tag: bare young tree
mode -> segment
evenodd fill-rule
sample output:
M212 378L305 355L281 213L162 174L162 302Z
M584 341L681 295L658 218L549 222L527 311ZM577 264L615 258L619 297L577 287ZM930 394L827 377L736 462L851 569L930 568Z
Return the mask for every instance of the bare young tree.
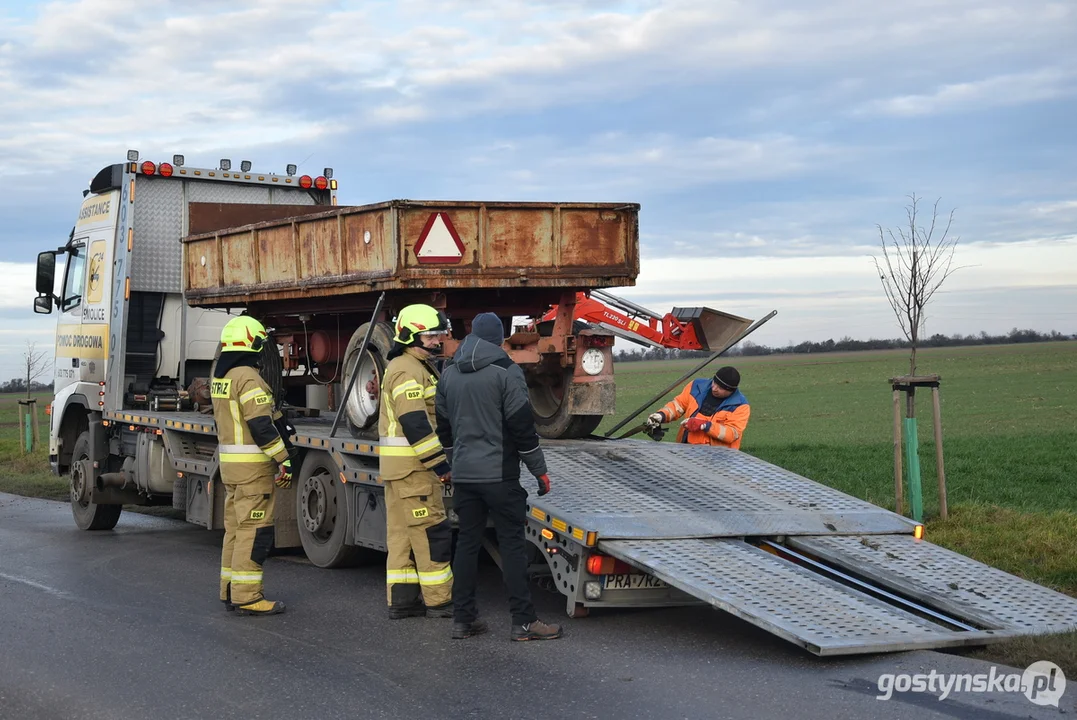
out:
M915 376L918 346L925 319L924 308L945 280L959 268L952 265L955 249L959 238L950 235L955 210L951 210L946 219L945 227L941 227L938 208L941 199L934 203L929 227L925 229L918 221L919 198L913 193L906 208L907 225L893 230L877 225L882 251L882 260L873 256L886 296L911 347L909 374Z
M34 342L27 341L27 349L24 354L24 358L26 371L25 375L27 398L31 397L31 386L34 381L42 377L51 370L50 352L46 350L41 351L37 351Z

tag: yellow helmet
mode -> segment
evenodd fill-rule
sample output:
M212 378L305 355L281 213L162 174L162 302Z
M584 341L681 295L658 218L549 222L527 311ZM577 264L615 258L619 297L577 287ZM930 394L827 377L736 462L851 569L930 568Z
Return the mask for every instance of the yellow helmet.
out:
M419 335L435 333L451 333L451 324L446 316L442 312L431 306L423 304L415 304L404 307L399 313L395 323L396 331L394 341L406 345L412 344Z
M260 352L268 337L265 327L257 320L249 316L239 316L229 321L222 330L221 336L222 352Z

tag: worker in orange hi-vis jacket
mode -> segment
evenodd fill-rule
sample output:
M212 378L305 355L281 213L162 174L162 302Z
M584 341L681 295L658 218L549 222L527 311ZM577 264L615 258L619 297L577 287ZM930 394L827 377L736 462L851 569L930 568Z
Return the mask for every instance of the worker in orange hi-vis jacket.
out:
M680 443L717 445L739 449L750 415L748 400L738 388L740 381L739 371L730 366L724 366L718 370L712 378L697 379L689 383L678 396L665 405L661 410L650 415L648 421L652 426L668 423L683 417L676 441Z

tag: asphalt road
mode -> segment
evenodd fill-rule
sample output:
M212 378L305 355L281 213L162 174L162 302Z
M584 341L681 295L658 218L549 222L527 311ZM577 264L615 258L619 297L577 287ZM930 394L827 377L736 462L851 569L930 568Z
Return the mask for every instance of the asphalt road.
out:
M21 720L159 718L349 718L763 718L839 720L845 718L987 719L1072 716L1074 688L1062 698L1062 709L1035 706L1020 694L959 694L942 701L929 694L903 693L885 701L876 699L880 673L988 672L990 665L953 655L923 652L849 659L820 659L728 615L706 608L604 612L577 621L564 618L562 597L534 589L540 616L566 624L566 638L552 642L510 643L508 617L496 567L486 564L480 588L480 606L493 632L464 642L449 639L450 620L387 620L382 567L329 571L317 569L301 558L272 558L266 565L267 595L288 601L288 613L268 618L238 618L216 600L220 534L176 521L125 512L115 531L92 533L76 530L67 504L0 494L0 717Z

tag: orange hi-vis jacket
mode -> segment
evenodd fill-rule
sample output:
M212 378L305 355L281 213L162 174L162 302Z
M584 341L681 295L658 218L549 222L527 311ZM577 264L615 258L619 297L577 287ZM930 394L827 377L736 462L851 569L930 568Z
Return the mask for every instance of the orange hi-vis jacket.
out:
M745 396L738 389L730 396L721 400L716 411L708 416L698 415L712 423L707 430L690 431L682 425L676 438L678 443L720 445L739 449L750 415L750 407ZM702 378L689 383L678 396L665 405L660 411L669 423L682 417L689 418L696 416L707 397L711 392L711 378Z

